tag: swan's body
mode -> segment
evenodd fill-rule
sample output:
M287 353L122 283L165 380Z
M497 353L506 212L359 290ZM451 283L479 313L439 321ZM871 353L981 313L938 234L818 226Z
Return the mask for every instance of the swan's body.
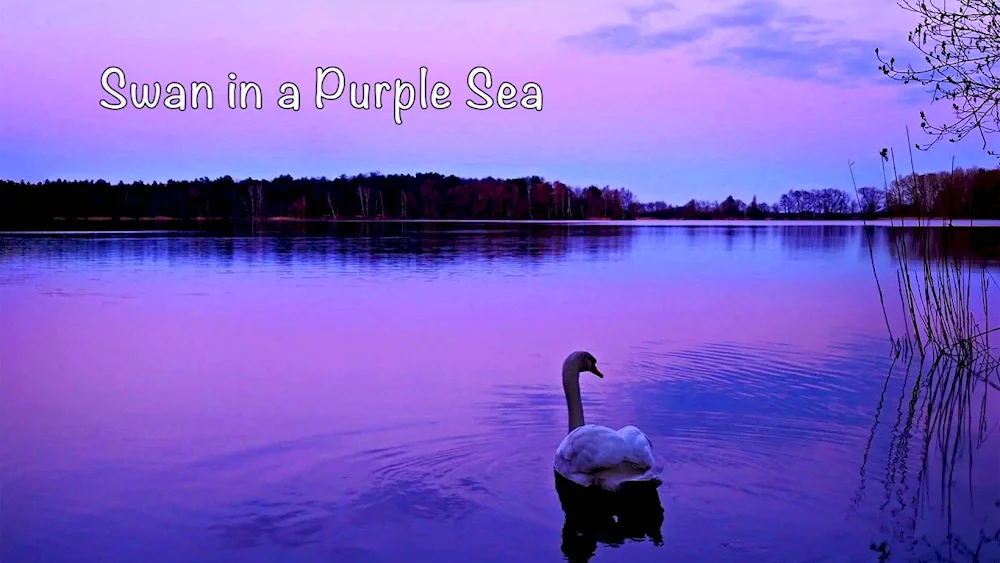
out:
M658 473L656 469L649 439L636 426L627 426L616 431L604 426L588 424L577 428L566 436L558 448L555 460L555 469L561 475L582 486L598 486L607 490L617 490L623 482L656 480Z
M596 360L587 352L575 352L568 357L563 367L563 380L569 414L569 432L557 449L554 464L555 471L566 479L585 487L595 486L612 491L617 490L626 482L650 482L659 486L659 469L656 465L650 440L641 430L631 425L615 430L604 426L584 423L579 383L579 374L584 371L593 373L599 377L604 375L596 368Z

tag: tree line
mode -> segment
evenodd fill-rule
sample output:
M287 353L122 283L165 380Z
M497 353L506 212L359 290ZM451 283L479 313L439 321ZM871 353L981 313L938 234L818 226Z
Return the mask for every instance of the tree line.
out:
M270 180L249 179L238 181L227 175L213 180L206 177L188 181L110 183L106 181L47 181L40 183L0 181L0 218L5 223L49 221L55 218L70 220L101 217L109 219L136 218L247 220L281 217L301 219L522 219L533 220L628 219L637 217L638 203L628 189L604 187L572 188L560 182L548 182L538 176L512 179L479 178L471 179L432 173L411 175L370 173L336 178L294 178L286 174Z
M904 217L934 217L1000 219L1000 169L959 168L949 172L906 175L885 183L884 187L864 186L850 192L840 188L829 188L809 190L789 190L773 203L758 202L756 196L748 203L730 196L721 202L691 200L679 207L660 201L638 204L637 215L665 219L841 219Z
M0 181L0 221L7 227L49 223L55 220L104 219L147 219L244 221L282 217L298 219L400 219L563 220L656 218L665 219L784 219L931 216L1000 218L1000 170L958 169L952 172L904 176L881 188L866 186L853 193L837 188L813 190L791 190L772 203L758 202L756 196L748 203L731 196L720 202L691 201L679 206L659 201L642 204L629 189L591 186L582 189L536 176L511 179L482 178L474 179L431 173L409 175L372 173L334 178L294 178L286 174L270 180L235 180L229 176L184 181L113 183L105 181L46 181L39 183Z

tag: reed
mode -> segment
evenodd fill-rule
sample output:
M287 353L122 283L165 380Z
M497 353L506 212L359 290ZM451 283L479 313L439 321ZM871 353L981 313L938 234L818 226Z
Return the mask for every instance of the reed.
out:
M956 238L956 222L950 218L917 217L890 219L890 250L895 259L895 275L903 325L901 334L893 329L871 239L871 228L865 221L865 228L872 267L893 352L899 357L914 353L924 360L940 357L948 358L973 376L1000 390L1000 358L990 336L1000 327L990 327L990 300L996 286L994 277L985 264L961 253ZM911 149L910 164L913 174L905 179L899 177L894 151L885 148L882 153L883 180L886 192L899 201L905 201L921 190L919 177L916 173ZM858 190L850 162L856 195ZM967 227L973 227L973 219L968 219ZM894 181L889 182L889 168Z
M1000 358L990 336L1000 327L990 327L990 301L997 284L986 263L959 251L958 231L964 226L949 218L918 217L892 220L888 229L899 303L899 313L890 315L884 287L879 275L870 226L865 224L871 263L891 345L893 365L886 377L862 466L862 483L857 500L864 491L865 469L889 390L897 388L899 395L884 477L885 497L880 509L890 511L897 519L905 506L914 510L908 524L897 530L896 540L923 544L923 552L941 559L925 559L922 555L918 560L977 561L1000 541L1000 529L993 533L981 529L977 538L952 533L953 497L959 471L967 471L969 506L980 502L1000 510L1000 499L973 499L973 455L991 435L989 406L991 394L1000 391ZM921 191L910 150L911 177L900 178L893 150L882 149L882 169L886 193L903 203ZM919 510L930 497L932 484L938 491L937 503L947 518L948 529L945 538L938 542L914 538ZM890 555L886 543L871 546L884 561ZM902 326L893 326L890 317L901 321ZM907 366L900 379L899 365Z

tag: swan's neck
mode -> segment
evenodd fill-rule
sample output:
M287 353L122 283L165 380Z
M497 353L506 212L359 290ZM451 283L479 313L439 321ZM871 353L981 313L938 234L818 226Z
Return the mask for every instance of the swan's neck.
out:
M585 424L579 379L579 372L569 365L564 365L563 370L563 385L567 403L569 421L569 432Z

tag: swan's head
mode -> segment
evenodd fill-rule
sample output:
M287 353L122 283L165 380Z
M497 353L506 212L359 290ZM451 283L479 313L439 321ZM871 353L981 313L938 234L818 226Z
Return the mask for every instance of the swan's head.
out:
M582 351L577 351L569 355L566 360L564 366L571 367L574 372L579 373L589 372L600 378L604 377L597 367L597 361L595 357L588 352Z

